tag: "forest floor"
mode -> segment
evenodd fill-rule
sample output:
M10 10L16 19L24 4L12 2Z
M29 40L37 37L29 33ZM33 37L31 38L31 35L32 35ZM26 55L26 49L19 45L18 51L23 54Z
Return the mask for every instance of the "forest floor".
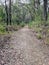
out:
M38 40L36 37L34 32L32 31L34 30L29 29L28 26L25 26L25 27L19 30L12 33L11 36L10 40L8 41L5 40L4 42L6 42L3 48L0 48L0 65L49 65L49 46L45 45L42 40ZM8 38L9 38L9 37L8 36ZM3 41L3 40L2 39L2 41ZM6 45L6 43L7 43L7 44ZM2 44L2 46L3 46L3 45Z

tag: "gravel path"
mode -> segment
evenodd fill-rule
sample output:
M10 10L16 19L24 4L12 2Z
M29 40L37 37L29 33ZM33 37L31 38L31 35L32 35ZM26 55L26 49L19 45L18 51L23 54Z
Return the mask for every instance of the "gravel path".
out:
M34 32L31 30L27 28L29 27L24 27L24 28L16 32L14 32L11 34L11 38L9 44L10 42L10 47L7 47L9 48L5 50L4 48L2 52L1 50L1 55L3 55L1 59L0 65L49 65L49 47L43 44L42 41L40 41L37 39L36 38L34 35ZM1 57L1 56L0 55L0 57Z

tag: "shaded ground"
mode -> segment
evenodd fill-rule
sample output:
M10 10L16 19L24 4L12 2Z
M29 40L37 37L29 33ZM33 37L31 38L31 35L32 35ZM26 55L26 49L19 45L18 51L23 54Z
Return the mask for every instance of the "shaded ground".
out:
M34 32L31 29L28 29L28 27L24 27L23 29L19 30L20 31L14 32L11 34L11 38L9 42L10 44L9 46L8 45L4 47L3 49L0 49L0 65L49 65L49 47L44 44L43 44L41 40L40 41L38 39L36 39L36 37L35 37ZM7 41L6 41L7 42ZM8 44L8 43L7 44Z

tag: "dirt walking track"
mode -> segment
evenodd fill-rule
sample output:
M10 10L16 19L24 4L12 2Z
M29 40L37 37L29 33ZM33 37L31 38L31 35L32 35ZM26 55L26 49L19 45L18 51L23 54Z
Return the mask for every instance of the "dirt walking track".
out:
M35 37L34 32L27 27L25 27L20 30L16 32L14 32L11 34L10 45L11 48L7 49L4 53L5 55L3 61L4 59L5 63L4 65L49 65L49 47L48 47L41 42L41 40L39 40Z

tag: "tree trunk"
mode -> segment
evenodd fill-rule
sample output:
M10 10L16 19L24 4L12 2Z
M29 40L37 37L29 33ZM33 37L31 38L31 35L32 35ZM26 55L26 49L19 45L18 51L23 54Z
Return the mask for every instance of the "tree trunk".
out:
M11 26L11 0L9 0L9 20Z
M5 1L5 5L6 17L6 22L8 26L8 10L6 2L6 0Z
M46 22L48 17L47 14L47 0L44 0L44 16Z

